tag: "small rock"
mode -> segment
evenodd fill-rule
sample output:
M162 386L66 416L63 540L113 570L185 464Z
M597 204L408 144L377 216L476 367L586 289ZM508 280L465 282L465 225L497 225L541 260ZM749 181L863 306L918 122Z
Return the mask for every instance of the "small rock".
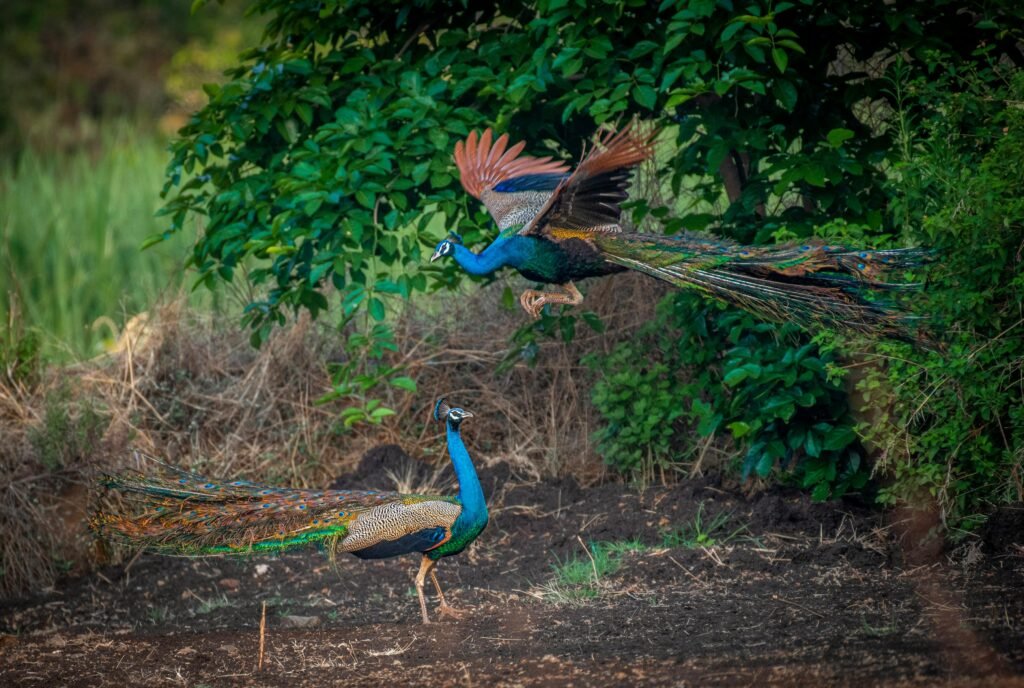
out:
M281 628L312 628L317 627L320 623L320 618L315 616L304 616L290 615L282 618Z
M261 563L255 566L255 576L258 577L266 574L269 569L269 565Z
M224 588L230 591L235 592L239 590L240 586L240 580L233 578L224 578L219 581L219 585Z
M193 654L197 651L193 647L184 647L175 652L175 656L181 656Z

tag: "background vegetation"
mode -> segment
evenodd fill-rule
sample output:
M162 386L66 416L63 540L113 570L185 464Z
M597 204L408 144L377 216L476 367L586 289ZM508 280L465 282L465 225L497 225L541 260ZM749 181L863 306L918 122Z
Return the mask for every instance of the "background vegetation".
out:
M94 463L118 463L133 443L210 472L320 484L353 462L358 449L385 439L431 446L414 400L456 388L503 419L481 431L491 454L514 458L525 472L599 477L595 452L615 474L642 481L707 470L794 482L822 499L852 493L884 503L934 508L953 532L971 528L993 504L1022 499L1024 448L1021 248L1024 242L1018 161L1023 151L1022 11L1017 3L718 0L472 3L256 0L211 4L93 1L83 4L3 3L2 87L25 94L0 106L0 211L5 319L3 419L10 429L2 479L44 518L52 506L31 490L60 493ZM512 299L515 279L490 286L425 258L448 229L481 246L495 234L488 215L459 188L450 157L454 141L488 125L530 142L530 152L572 158L596 126L635 115L665 127L657 162L640 173L630 216L644 231L705 231L759 244L817 235L838 243L933 247L939 259L910 305L927 318L936 346L815 337L628 276L587 285L589 312L551 312L525 327ZM194 283L203 286L185 314L157 315L157 299ZM116 355L81 368L47 371L42 362L93 356L107 348ZM231 327L239 314L261 351L245 352ZM54 573L54 554L48 561L4 590ZM127 323L144 310L153 318L143 339ZM220 332L199 313L228 313ZM237 392L261 412L243 412L229 396ZM205 356L190 340L219 348Z
M458 190L448 157L452 141L487 123L563 152L602 122L633 115L676 123L656 194L635 204L634 220L655 217L666 232L710 229L737 239L760 242L822 235L830 240L882 246L928 244L947 260L919 302L951 349L930 353L908 346L859 343L870 365L855 404L887 419L864 422L864 438L881 446L892 479L883 496L891 502L931 494L959 523L998 494L1013 495L1022 449L1013 430L1020 399L1019 365L1003 363L986 392L986 416L936 390L957 386L948 368L994 371L979 360L998 350L999 361L1020 358L1014 246L1022 236L1018 218L1001 195L999 160L1012 160L1021 30L1019 5L998 2L969 7L953 2L847 3L690 1L585 3L556 0L437 12L429 1L396 7L377 3L302 3L262 0L254 6L271 17L262 46L248 53L176 142L166 190L173 235L197 212L210 220L190 259L209 288L232 280L241 265L264 294L246 308L256 344L291 310L306 309L314 316L330 307L324 287L338 294L346 321L366 315L349 342L389 341L385 299L455 284L460 278L451 264L435 271L423 264L424 251L439 238L436 215L475 243L492 235L486 216ZM780 466L820 497L865 487L868 470L832 354L819 352L792 329L761 325L730 312L702 306L685 296L673 296L652 326L671 337L627 344L594 366L614 373L595 387L595 402L608 421L598 437L607 459L622 469L679 459L676 425L687 413L701 436L727 429L745 452L744 470L766 476ZM986 210L997 214L978 222L979 199L964 192L968 172L985 159ZM978 283L955 268L963 259L991 267ZM347 392L356 370L349 366L338 379ZM1001 224L1006 244L982 234ZM1011 350L977 343L997 336ZM546 321L539 331L573 331Z

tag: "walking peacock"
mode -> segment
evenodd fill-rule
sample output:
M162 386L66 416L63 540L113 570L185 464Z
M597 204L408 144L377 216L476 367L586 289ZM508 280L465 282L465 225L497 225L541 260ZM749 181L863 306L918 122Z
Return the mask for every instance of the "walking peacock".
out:
M429 576L438 593L441 615L458 617L462 614L447 604L434 571L439 558L460 553L484 530L489 517L480 482L460 433L461 422L474 414L460 408L451 408L442 397L434 406L434 419L446 424L448 449L460 490L456 496L405 494L384 491L316 490L268 487L244 481L215 483L190 473L176 470L173 478L160 478L133 473L104 477L104 484L123 493L139 507L134 514L97 512L90 523L96 532L165 554L196 556L276 552L313 543L321 545L331 558L338 552L348 552L366 560L419 552L423 555L415 582L424 623L430 623L424 593L425 580Z
M494 140L490 129L456 144L454 157L466 192L483 202L501 230L499 236L478 254L472 253L454 233L437 245L431 261L450 255L469 274L488 275L507 265L532 281L563 286L561 292L524 291L519 302L536 319L545 304L579 305L584 298L572 281L634 269L681 287L693 288L770 320L794 320L805 325L824 323L865 333L905 337L906 325L914 319L886 301L868 298L874 292L897 291L914 285L879 282L880 274L917 267L927 260L928 252L920 249L858 250L811 240L798 245L748 246L687 234L664 236L621 231L621 214L633 168L653 156L656 132L642 134L635 122L618 131L606 132L571 174L561 162L520 155L524 142L508 148L508 134Z

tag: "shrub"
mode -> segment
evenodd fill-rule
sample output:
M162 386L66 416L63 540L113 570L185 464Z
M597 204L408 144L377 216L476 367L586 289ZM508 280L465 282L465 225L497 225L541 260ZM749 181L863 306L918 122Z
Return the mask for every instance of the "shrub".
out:
M778 468L791 469L793 477L819 500L865 487L868 475L847 402L845 390L830 373L835 359L808 342L794 348L801 335L795 326L759 322L746 313L712 304L693 293L672 293L660 303L656 317L634 341L621 344L609 355L590 357L589 364L603 373L595 382L592 400L605 422L596 437L599 449L609 463L622 471L647 473L646 460L671 465L694 450L686 438L694 429L702 437L726 430L743 456L742 473L767 476Z
M992 75L947 75L929 84L916 84L921 96L938 106L921 114L922 122L912 139L899 188L928 211L921 234L942 256L942 267L919 297L948 342L945 351L920 351L890 344L880 349L886 363L859 380L857 404L874 407L878 415L861 429L881 451L880 469L891 481L880 493L884 503L937 504L945 522L955 527L972 528L994 503L1024 499L1024 327L1024 278L1021 248L1024 244L1024 202L1019 166L1024 153L1024 116L1018 104L1024 99L1024 75L1018 74L1009 84ZM969 82L968 94L944 91L947 77Z

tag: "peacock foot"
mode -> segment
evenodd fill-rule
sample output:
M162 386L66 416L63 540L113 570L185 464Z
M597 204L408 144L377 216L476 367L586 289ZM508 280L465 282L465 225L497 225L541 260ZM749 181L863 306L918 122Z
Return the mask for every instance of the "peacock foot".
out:
M520 303L523 309L535 320L540 318L540 314L543 307L547 302L546 295L544 292L536 290L525 290L520 297Z
M548 304L558 304L575 306L582 303L584 297L572 282L568 282L563 286L564 292L543 292L535 290L525 290L519 299L522 306L533 319L538 319L544 306Z
M469 610L463 610L457 609L447 604L441 604L438 609L438 614L443 617L449 617L458 620L464 619L469 614Z

